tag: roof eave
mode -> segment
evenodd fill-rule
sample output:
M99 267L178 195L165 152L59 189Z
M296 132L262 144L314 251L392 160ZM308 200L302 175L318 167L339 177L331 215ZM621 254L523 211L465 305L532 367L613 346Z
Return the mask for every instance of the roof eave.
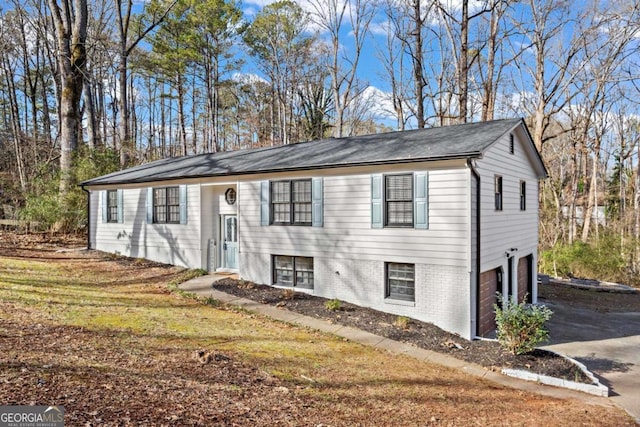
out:
M374 166L397 164L427 162L482 158L482 152L471 152L469 153L460 153L453 155L436 156L393 160L386 160L366 162L359 162L340 164L331 164L269 169L221 173L205 174L198 174L186 176L155 178L148 179L144 178L127 180L111 180L103 181L102 179L85 181L77 185L83 187L90 187L115 185L138 184L166 181L175 181L189 179L196 179L232 176L251 175L277 173L296 172L310 170L318 170L329 169Z

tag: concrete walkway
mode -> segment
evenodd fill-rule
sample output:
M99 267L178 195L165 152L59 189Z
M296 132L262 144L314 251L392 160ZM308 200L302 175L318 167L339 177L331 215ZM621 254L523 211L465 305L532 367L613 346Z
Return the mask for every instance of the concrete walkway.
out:
M459 370L471 375L482 378L501 385L538 394L564 399L577 399L589 404L595 404L605 406L616 406L610 399L565 389L547 386L506 376L487 369L481 366L457 359L453 357L389 339L364 331L350 327L334 324L324 320L310 317L279 308L221 292L212 288L212 284L216 281L229 276L213 274L190 280L179 285L181 290L203 297L209 297L231 305L240 307L274 319L314 329L345 338L350 341L386 350L395 354L403 354L423 361L440 365Z

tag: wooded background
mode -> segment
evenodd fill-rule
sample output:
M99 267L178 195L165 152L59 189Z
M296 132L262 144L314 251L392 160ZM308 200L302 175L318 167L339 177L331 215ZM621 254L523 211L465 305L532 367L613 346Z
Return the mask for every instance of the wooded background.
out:
M518 116L524 117L551 176L541 184L541 269L552 274L587 276L637 283L640 266L640 90L639 57L640 26L639 1L485 0L330 0L280 1L255 9L231 0L8 0L0 13L0 196L3 218L36 221L50 230L80 231L86 222L86 196L76 185L79 181L122 168L166 157L298 142L332 136L337 137ZM371 51L375 56L375 82L371 82L371 62Z

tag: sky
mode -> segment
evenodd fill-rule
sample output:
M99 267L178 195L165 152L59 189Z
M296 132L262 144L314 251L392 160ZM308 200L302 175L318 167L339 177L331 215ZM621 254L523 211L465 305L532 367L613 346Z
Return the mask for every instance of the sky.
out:
M363 49L357 73L359 78L365 81L370 87L366 90L365 96L376 97L375 109L379 119L385 123L394 120L390 113L392 109L392 104L386 93L390 90L383 75L384 71L380 64L379 55L384 43L386 23L385 17L380 12L371 22L371 33ZM270 0L244 0L241 5L246 20L251 21L260 10L266 5L275 2ZM342 47L347 54L353 47L353 38L347 17L345 17L341 37ZM298 0L297 2L307 13L313 13L315 9L308 0ZM310 32L318 31L321 38L327 36L318 25L310 22ZM247 71L258 72L251 68L252 63L249 59Z
M389 78L381 61L387 37L387 30L389 26L388 17L380 10L373 19L370 26L370 33L364 46L358 69L358 77L367 82L370 86L365 92L366 96L371 96L376 99L372 110L376 110L377 119L387 125L395 126L395 117L392 113L393 108L390 96L390 90ZM249 21L253 20L256 13L268 4L274 2L270 0L243 0L242 7L245 17ZM353 48L353 39L348 18L345 18L341 38L342 48L347 52ZM453 13L460 12L462 0L442 0ZM298 4L309 13L313 13L314 9L310 3L314 0L297 0ZM479 1L469 1L470 15L478 11L483 2ZM501 104L511 104L520 99L516 96L513 101L509 99L503 99ZM437 61L438 52L434 52L429 59ZM437 21L433 19L427 23L433 26L440 25ZM247 72L258 72L255 70L251 71L251 61L248 62ZM311 25L310 31L319 30L319 27ZM327 36L320 31L320 37ZM409 123L410 128L413 123Z
M395 125L391 112L392 108L389 96L390 88L385 70L380 59L381 52L386 41L386 30L388 26L388 19L381 10L373 19L370 28L371 32L364 46L358 69L358 77L370 85L366 92L374 98L376 102L372 108L380 121L390 125ZM529 98L532 84L526 81L526 72L516 77L521 78L521 83L510 88L510 92L501 96L500 103L509 107ZM264 6L274 2L270 0L240 0L239 4L247 21L252 21L255 16ZM342 47L347 54L353 49L353 39L347 16L345 21L341 36ZM523 22L531 21L527 8L516 3L513 6ZM246 74L261 74L253 61L248 58L242 72ZM462 0L440 0L448 3L448 8L452 11L459 11ZM298 4L305 10L309 12L315 11L310 2L320 0L297 0ZM484 1L472 0L469 4L471 13L475 13ZM430 53L427 59L435 62L439 60L437 49ZM12 8L11 3L6 0L0 0L0 6L4 10ZM573 28L573 24L569 23L562 30L569 38ZM139 11L146 0L134 0ZM524 111L511 111L511 116L524 114ZM438 21L432 20L427 23L432 26L438 25ZM310 31L318 31L320 27L311 25ZM320 38L327 36L320 31ZM527 39L521 39L521 43L526 43ZM529 51L524 55L532 55ZM515 45L515 50L520 47Z

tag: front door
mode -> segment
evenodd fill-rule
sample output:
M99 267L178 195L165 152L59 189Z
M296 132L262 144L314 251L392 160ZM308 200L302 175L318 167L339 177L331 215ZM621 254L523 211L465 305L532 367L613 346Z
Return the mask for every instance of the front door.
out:
M226 269L232 269L236 270L238 267L238 240L237 219L237 215L222 215L222 239L223 243L222 248L222 267Z

